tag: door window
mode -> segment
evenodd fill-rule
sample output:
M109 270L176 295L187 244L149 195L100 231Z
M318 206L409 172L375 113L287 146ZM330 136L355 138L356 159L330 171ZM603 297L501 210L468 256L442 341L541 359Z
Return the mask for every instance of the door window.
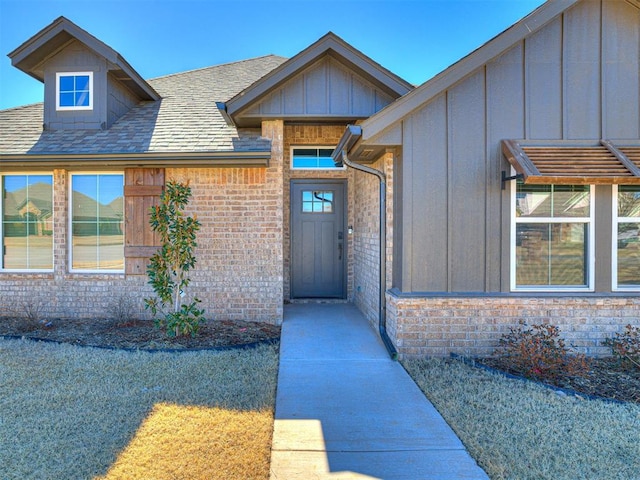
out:
M302 190L302 213L334 213L334 191Z

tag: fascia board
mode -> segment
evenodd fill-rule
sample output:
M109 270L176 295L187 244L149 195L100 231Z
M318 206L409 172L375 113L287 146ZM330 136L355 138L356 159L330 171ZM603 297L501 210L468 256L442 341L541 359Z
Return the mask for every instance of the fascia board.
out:
M79 167L106 168L117 167L122 168L129 167L133 168L140 167L231 167L235 168L244 167L268 167L271 156L271 151L258 151L236 152L168 152L77 154L0 154L0 168L49 167Z
M376 136L394 123L399 121L416 109L428 102L474 71L506 51L520 41L545 25L580 0L549 0L531 14L453 65L385 108L362 123L363 131L363 140Z

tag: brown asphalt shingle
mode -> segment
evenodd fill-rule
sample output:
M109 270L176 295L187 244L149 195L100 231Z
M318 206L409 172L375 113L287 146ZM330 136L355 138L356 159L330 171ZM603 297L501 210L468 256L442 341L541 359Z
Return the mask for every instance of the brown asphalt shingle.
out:
M215 105L215 101L226 101L284 62L286 58L270 55L262 57L174 74L149 80L150 85L163 97L159 102L141 102L117 121L107 130L70 130L42 131L43 109L42 103L4 110L0 110L0 154L57 154L134 153L243 151L270 150L270 143L256 130L238 130L227 125Z

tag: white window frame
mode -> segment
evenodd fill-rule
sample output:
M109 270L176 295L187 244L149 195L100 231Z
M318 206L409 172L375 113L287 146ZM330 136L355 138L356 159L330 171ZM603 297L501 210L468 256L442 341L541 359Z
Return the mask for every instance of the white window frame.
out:
M93 72L89 71L83 72L56 72L56 84L55 88L56 100L56 110L61 111L72 111L85 110L83 111L93 110L93 95L94 91L93 84ZM89 106L60 106L60 78L70 76L89 76Z
M2 217L4 209L3 178L7 176L37 176L50 175L52 179L52 219L55 219L56 214L55 209L54 194L55 196L54 185L55 179L52 171L36 172L13 172L0 174L0 240L4 240L4 223ZM0 261L0 272L7 273L50 273L54 271L55 265L55 228L52 228L52 246L51 250L52 260L52 268L48 269L9 269L2 266L4 262ZM4 243L0 241L0 248L4 248Z
M103 269L74 269L73 266L73 184L73 176L98 175L121 175L123 178L123 198L124 196L124 171L79 171L69 173L68 208L69 213L68 224L68 237L69 241L68 254L68 268L70 273L81 274L87 274L116 275L125 274L125 266L126 258L123 251L123 268L119 270ZM123 225L124 223L124 212L123 214Z
M612 250L612 291L627 292L635 292L640 291L640 284L636 285L618 285L618 229L619 223L638 223L640 228L640 217L618 217L618 185L613 185L612 188Z
M538 218L534 217L524 217L520 221L516 214L516 203L517 181L511 181L510 228L510 290L514 292L549 292L553 293L572 292L593 292L595 281L595 185L589 185L590 203L589 217L542 217ZM519 223L539 223L543 224L556 223L588 223L587 254L587 259L586 263L588 284L585 286L573 286L569 287L557 286L516 286L516 225ZM512 176L516 173L512 168Z
M290 166L291 170L314 171L344 171L346 168L346 166L338 167L294 167L294 149L315 150L326 149L335 150L335 146L319 145L292 145L290 148Z

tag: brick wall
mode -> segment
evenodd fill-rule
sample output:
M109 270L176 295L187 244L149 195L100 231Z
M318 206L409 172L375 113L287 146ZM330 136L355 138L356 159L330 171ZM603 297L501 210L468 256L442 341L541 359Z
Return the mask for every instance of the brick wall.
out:
M195 293L203 302L208 317L248 320L257 320L278 323L282 316L282 251L280 247L282 239L281 197L274 186L265 180L271 176L265 169L166 169L166 179L184 182L189 180L193 196L187 212L196 215L202 225L197 238L198 246L195 253L197 264L191 275L192 282L188 290Z
M354 171L354 189L357 193L354 203L355 214L353 239L354 247L354 290L353 301L364 314L373 326L377 329L379 310L379 283L380 279L379 270L380 259L379 248L380 223L379 210L380 201L379 180L376 176L364 172ZM393 157L391 153L386 153L370 167L385 172L387 191L386 205L387 219L386 243L387 253L387 277L386 288L391 288L393 221L392 223L393 201L392 191L393 187Z
M497 297L435 297L403 298L387 293L388 318L393 327L388 330L401 355L413 357L432 356L444 356L454 353L472 356L489 355L498 343L499 338L522 319L530 325L536 323L548 323L559 326L563 339L583 353L590 355L606 355L610 351L601 345L601 341L620 331L629 323L636 324L640 315L640 299L619 297L515 297L511 296Z
M222 319L227 318L260 321L279 324L282 320L283 270L283 196L283 125L282 121L264 122L263 136L272 139L272 157L268 168L225 169L166 169L165 178L190 182L193 195L187 211L197 215L201 225L196 253L197 263L191 275L192 281L187 293L202 298L207 318ZM63 170L54 170L54 272L44 274L0 273L0 312L17 311L22 314L26 305L39 305L44 318L81 317L103 318L109 316L112 303L122 295L134 299L136 316L149 317L143 306L143 298L153 293L144 275L105 274L68 274L68 173Z
M284 300L290 300L290 248L291 244L290 227L290 180L295 179L348 179L347 185L347 225L353 225L353 200L354 196L352 179L354 174L349 170L291 170L291 146L335 146L344 132L345 125L314 125L292 124L284 126L284 158L283 179L284 187L283 191L284 211L284 241L283 245L284 253ZM354 264L352 239L347 237L347 296L351 300L353 289L353 272Z

